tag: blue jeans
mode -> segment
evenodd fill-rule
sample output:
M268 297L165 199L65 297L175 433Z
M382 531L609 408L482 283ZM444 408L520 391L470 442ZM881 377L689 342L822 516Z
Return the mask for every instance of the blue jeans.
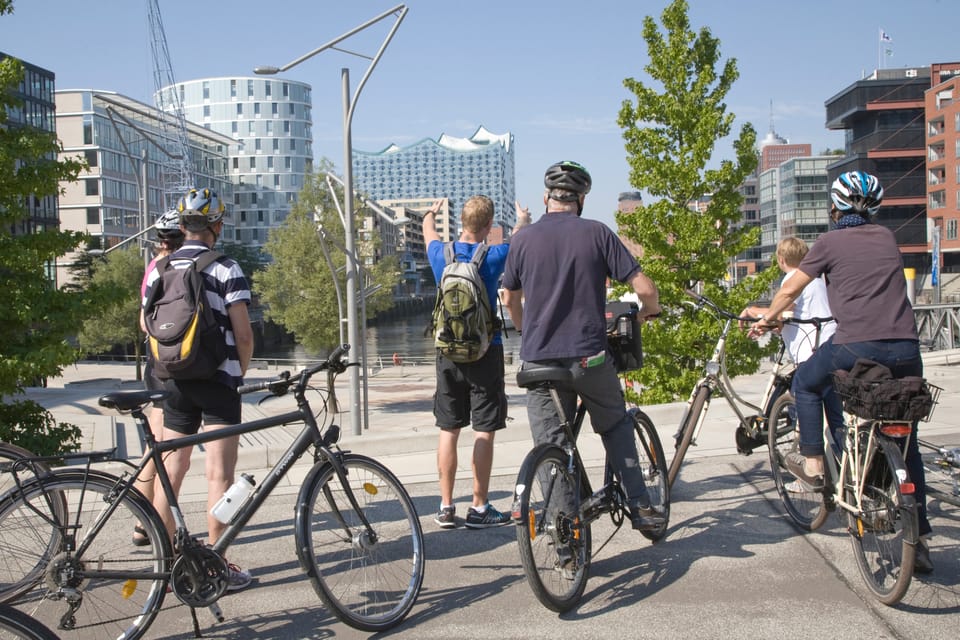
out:
M832 337L796 370L793 384L800 434L800 452L807 457L823 455L823 418L824 412L835 438L843 432L842 402L834 390L832 374L836 370L851 370L858 358L873 360L888 367L895 378L924 375L918 340L882 340L834 345ZM926 511L924 471L917 440L917 425L915 424L908 441L905 463L914 485L919 517L919 533L926 536L931 530Z

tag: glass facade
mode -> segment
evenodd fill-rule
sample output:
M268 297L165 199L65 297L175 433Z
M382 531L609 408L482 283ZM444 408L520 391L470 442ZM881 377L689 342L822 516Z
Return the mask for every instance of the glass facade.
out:
M494 135L481 126L471 138L458 138L442 135L437 141L426 139L404 148L393 145L380 152L353 151L354 180L356 188L378 201L449 198L450 215L458 222L460 210L467 199L475 195L485 195L493 200L495 207L495 224L503 228L506 236L515 226L515 165L512 133Z
M55 73L20 60L24 70L24 76L13 95L21 104L7 108L7 126L12 128L17 127L32 127L56 134L54 93ZM46 229L55 229L59 227L57 196L49 195L41 198L34 196L28 197L25 202L27 217L13 225L13 234L24 234ZM0 51L0 60L7 58L7 54Z
M225 202L235 221L234 234L224 239L253 247L263 246L270 229L284 220L304 185L306 177L313 169L311 88L308 84L286 80L242 77L221 77L194 80L178 84L186 119L196 124L233 138L239 145L229 164L229 175L233 185L233 197Z

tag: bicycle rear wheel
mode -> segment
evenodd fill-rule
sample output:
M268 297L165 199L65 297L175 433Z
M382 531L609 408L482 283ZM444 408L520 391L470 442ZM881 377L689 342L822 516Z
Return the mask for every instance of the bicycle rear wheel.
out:
M578 514L580 501L578 495L582 485L568 468L568 456L561 447L550 444L536 446L526 457L519 472L516 485L514 515L522 565L530 587L540 602L549 609L561 613L569 610L579 602L587 583L591 554L591 534L589 524L582 522Z
M955 507L960 507L960 489L958 489L958 480L960 480L960 470L957 469L936 450L937 445L921 440L920 445L925 473L925 480L926 494L929 508L931 502L937 501L951 505ZM947 515L958 515L955 509L939 504L940 510Z
M651 419L644 412L631 408L630 413L634 421L640 465L650 500L653 506L661 508L665 518L664 524L654 530L642 531L642 535L655 542L663 538L666 534L669 523L670 505L670 488L667 481L668 471L662 445Z
M48 628L40 623L35 619L7 605L0 605L0 640L58 640L57 636Z
M38 479L0 500L0 583L0 591L7 593L8 602L57 632L61 637L88 640L141 637L154 619L164 599L172 553L165 529L152 505L138 492L129 492L121 498L117 497L119 479L103 473L81 470L62 470ZM139 522L151 544L144 547L133 547L130 539L134 525ZM53 508L59 495L68 509L65 517ZM14 601L8 595L15 591L21 594ZM59 542L54 549L49 548L51 539Z
M799 434L797 425L795 401L791 393L785 393L776 400L767 417L768 449L772 475L779 495L787 514L795 526L804 531L814 531L824 524L829 514L824 502L822 493L812 491L809 486L794 477L786 467L785 458L790 452L799 450Z
M34 462L26 465L18 465L15 479L13 468L0 471L0 498L18 483L24 485L39 474L49 472L49 466L42 462ZM13 463L23 460L33 458L34 454L24 448L8 443L0 442L0 463Z
M699 388L690 405L685 413L676 437L675 452L670 464L668 474L668 483L671 488L679 474L680 467L691 444L695 429L701 413L704 411L711 392L710 388L705 385Z
M337 618L355 628L373 632L389 629L403 620L414 605L422 585L425 567L423 537L418 515L410 498L400 481L379 462L361 455L346 453L339 458L350 488L343 486L332 463L326 462L315 465L302 485L296 516L297 547L301 564L313 583L316 592ZM372 530L368 532L358 512L351 504L351 494Z
M868 588L881 603L888 605L897 604L905 594L912 580L915 557L915 545L918 538L918 524L916 506L912 496L902 496L900 480L909 478L900 450L895 441L880 436L869 468L861 471L863 482L861 501L862 513L848 513L848 522L852 545L859 570ZM844 486L850 503L856 504L854 492L856 485L848 464L844 474ZM864 428L858 436L865 442L870 430Z

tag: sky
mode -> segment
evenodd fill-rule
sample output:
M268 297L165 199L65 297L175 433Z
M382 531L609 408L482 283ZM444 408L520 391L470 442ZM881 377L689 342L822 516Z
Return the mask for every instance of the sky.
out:
M644 69L649 62L641 25L645 16L659 17L667 0L483 0L406 0L408 11L356 100L352 126L353 149L371 152L441 136L469 137L482 125L495 134L514 134L517 198L537 219L543 210L543 172L552 162L570 159L585 165L595 181L583 215L613 225L619 192L636 190L629 183L629 167L617 115L623 101L634 97L622 85L630 77L656 88ZM824 102L877 68L924 66L934 62L960 61L955 25L960 24L960 2L953 0L689 0L692 29L708 28L721 44L721 60L736 58L740 75L727 97L728 112L735 114L734 136L749 121L761 140L772 127L792 143L811 143L814 153L843 146L843 133L825 129ZM399 5L399 0L229 0L159 0L175 79L181 81L223 76L252 76L255 65L284 65ZM14 0L14 14L0 17L0 50L55 72L57 88L109 90L151 104L154 85L146 0ZM370 60L330 49L277 76L313 85L314 155L331 159L341 172L343 163L342 67L350 68L351 89L355 92ZM341 47L366 56L374 56L395 21L390 16L341 43ZM729 139L718 142L711 164L733 157ZM881 29L890 38L881 49Z

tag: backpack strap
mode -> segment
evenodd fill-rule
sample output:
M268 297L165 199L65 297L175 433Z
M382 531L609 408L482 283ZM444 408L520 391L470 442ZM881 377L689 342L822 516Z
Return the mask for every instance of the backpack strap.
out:
M215 251L211 249L203 252L200 254L193 260L196 266L197 272L202 272L211 264L223 255L219 252Z
M477 265L478 271L489 250L489 246L485 243L481 243L476 249L470 261Z
M454 242L448 242L444 244L444 255L445 265L448 265L456 261L454 246Z

